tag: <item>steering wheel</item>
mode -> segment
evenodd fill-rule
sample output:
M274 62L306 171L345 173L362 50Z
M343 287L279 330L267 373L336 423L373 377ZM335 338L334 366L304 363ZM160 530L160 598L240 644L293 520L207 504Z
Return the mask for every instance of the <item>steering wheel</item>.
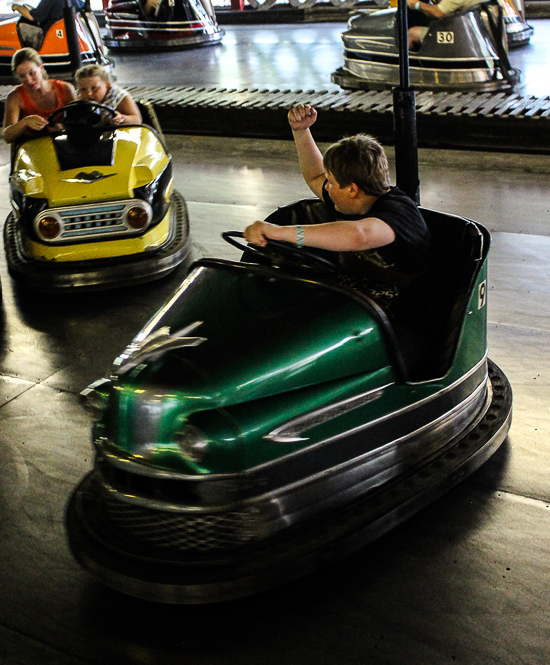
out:
M260 246L241 242L236 238L244 238L244 233L235 231L222 232L222 236L225 241L244 252L250 252L259 256L268 258L276 265L283 263L287 263L302 268L307 268L329 272L335 272L338 268L334 263L313 251L303 248L299 248L292 244L283 241L273 240L269 240L265 246Z
M48 118L48 123L51 125L61 122L67 128L95 128L102 120L101 115L96 111L105 112L108 120L115 117L117 113L113 108L97 102L84 100L76 100L54 111Z

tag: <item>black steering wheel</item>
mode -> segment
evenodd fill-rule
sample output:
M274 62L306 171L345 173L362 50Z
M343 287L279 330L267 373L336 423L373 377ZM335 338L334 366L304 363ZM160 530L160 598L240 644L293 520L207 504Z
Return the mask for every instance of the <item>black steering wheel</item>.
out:
M101 112L105 112L107 120L115 117L118 113L113 108L97 102L85 100L76 100L58 109L51 114L48 119L50 126L61 122L66 129L93 128L103 121Z
M270 259L274 265L289 264L296 267L313 269L319 271L329 272L333 273L338 269L336 264L313 251L305 248L299 248L291 243L275 240L269 240L265 246L260 246L241 242L236 238L244 238L244 233L235 231L222 232L222 236L225 241L244 252L249 252Z

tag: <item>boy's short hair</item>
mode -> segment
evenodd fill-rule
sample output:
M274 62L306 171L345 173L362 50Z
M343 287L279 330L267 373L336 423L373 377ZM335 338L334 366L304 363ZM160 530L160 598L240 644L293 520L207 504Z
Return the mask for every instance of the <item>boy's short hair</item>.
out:
M96 64L90 64L82 67L76 71L75 76L75 81L79 81L85 78L97 77L101 80L107 84L112 84L112 79L110 73L106 69L100 65Z
M377 140L367 134L358 134L354 136L344 138L329 147L325 153L323 159L325 169L333 175L338 184L342 187L355 183L364 193L374 196L380 196L388 191L390 185L388 161L384 149Z

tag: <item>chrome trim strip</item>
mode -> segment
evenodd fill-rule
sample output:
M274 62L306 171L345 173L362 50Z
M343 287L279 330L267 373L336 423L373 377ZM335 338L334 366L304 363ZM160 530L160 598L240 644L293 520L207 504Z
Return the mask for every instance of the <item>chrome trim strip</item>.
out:
M489 54L476 57L453 57L452 59L446 58L427 56L410 56L410 66L415 68L417 61L426 62L450 62L451 60L457 62L497 61L497 56ZM398 62L398 54L391 53L389 54L381 54L377 51L371 51L354 48L347 46L345 50L344 58L348 53L352 54L354 53L378 56L383 55L385 59L389 56L394 56L397 65ZM371 64L391 64L389 63L380 63L375 60L367 61L363 59L359 60L350 57L346 59L356 62L363 62ZM452 67L447 69L452 71Z
M221 514L234 509L235 505L241 505L243 512L250 507L240 502L231 503L227 502L217 505L200 506L196 505L183 505L171 503L161 499L152 499L122 492L114 487L101 475L98 480L102 488L108 492L110 496L117 500L127 504L138 506L149 509L186 515ZM255 502L250 502L251 505Z
M301 441L307 441L309 437L304 437L298 436L303 432L315 426L322 424L362 406L375 400L382 396L384 389L394 384L392 382L385 385L361 394L334 403L311 411L305 414L292 419L273 430L262 438L277 443L289 443Z
M395 44L397 42L393 36L385 35L378 35L364 36L361 34L352 34L353 28L352 31L348 32L342 34L342 39L347 39L359 41L383 41L390 42Z
M112 466L134 475L164 480L183 480L186 482L210 482L217 480L231 478L236 478L238 474L226 475L210 475L207 480L204 476L199 475L195 476L186 475L173 471L153 468L135 460L129 457L123 459L120 455L120 452L114 445L111 440L106 437L98 437L93 443L97 453L103 458Z
M429 438L439 438L447 423L456 421L459 416L469 411L469 407L480 401L480 395L486 388L487 382L483 382L464 400L450 411L444 414L435 420L415 430L404 436L389 442L356 458L349 460L331 468L329 472L325 471L316 474L280 489L264 494L263 497L276 496L284 491L285 495L290 490L299 488L331 475L335 477L351 467L363 466L370 459L384 456L392 448L398 446L402 448L421 438L425 441ZM473 422L469 423L468 430L472 430L485 414L490 403L490 394L486 393L484 406ZM464 435L465 431L461 431L457 434ZM334 437L333 441L342 437Z
M171 21L162 23L158 23L143 21L137 21L129 19L108 19L107 24L108 28L143 30L150 30L156 32L188 30L198 29L196 23L202 23L201 29L215 24L210 22L206 22L201 19L197 19L189 21Z
M403 415L427 403L443 396L454 389L478 371L481 366L486 362L487 356L487 350L483 359L466 374L462 376L458 380L439 391L413 404L392 412L375 420L364 424L353 429L315 443L308 447L308 451L349 436L358 433L394 418L399 415ZM271 462L251 468L248 472L256 472L264 467L273 464ZM286 456L285 460L300 455L304 451L300 450ZM486 368L483 382L486 383L488 374Z
M145 28L136 29L135 26L130 26L126 27L120 26L116 26L116 30L120 30L126 33L135 33L141 36L148 33L179 33L183 32L188 33L194 33L204 31L210 26L204 26L200 26L181 28L183 29L163 28L162 30ZM112 39L123 41L129 40L131 38L122 38L114 34L113 35Z
M432 441L439 440L444 430L450 429L446 426L469 414L472 406L476 406L479 402L485 401L473 422L468 422L468 428L462 428L459 432L455 432L451 438L463 435L475 427L485 414L490 403L490 395L489 391L483 396L488 383L484 382L464 400L450 411L444 414L437 419L406 435L385 444L360 456L333 467L328 471L321 472L272 492L265 493L261 499L276 498L283 493L287 494L292 490L304 489L319 480L328 480L331 476L336 477L354 467L357 469L369 463L374 459L397 455L397 450L392 453L392 449L399 447L399 454L401 455L405 447L420 443L427 448L427 444ZM384 478L369 485L373 487L388 479L386 474Z
M369 45L375 45L387 48L391 48L395 46L395 40L392 38L386 38L386 42L381 40L385 38L376 38L353 38L348 40L357 43L365 43ZM347 40L343 39L344 50L353 50L347 44Z
M437 69L417 67L410 65L411 85L422 86L429 86L435 83L439 86L455 87L465 85L485 85L487 90L502 88L507 83L501 78L495 78L496 71L489 68L469 69ZM344 71L349 73L355 79L373 84L388 85L397 83L399 79L398 64L367 63L345 58Z

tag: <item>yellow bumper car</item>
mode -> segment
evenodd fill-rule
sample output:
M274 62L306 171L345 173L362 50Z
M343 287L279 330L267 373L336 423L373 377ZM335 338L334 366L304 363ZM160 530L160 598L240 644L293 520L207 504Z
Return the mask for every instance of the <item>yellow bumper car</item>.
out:
M52 291L78 287L90 289L115 287L157 279L169 273L187 257L189 246L188 217L184 198L173 189L172 159L159 132L147 124L116 126L108 125L108 117L112 110L100 104L77 101L64 107L51 116L50 125L63 125L63 130L22 142L15 148L10 179L11 210L4 228L4 243L10 275L28 287L45 291Z

